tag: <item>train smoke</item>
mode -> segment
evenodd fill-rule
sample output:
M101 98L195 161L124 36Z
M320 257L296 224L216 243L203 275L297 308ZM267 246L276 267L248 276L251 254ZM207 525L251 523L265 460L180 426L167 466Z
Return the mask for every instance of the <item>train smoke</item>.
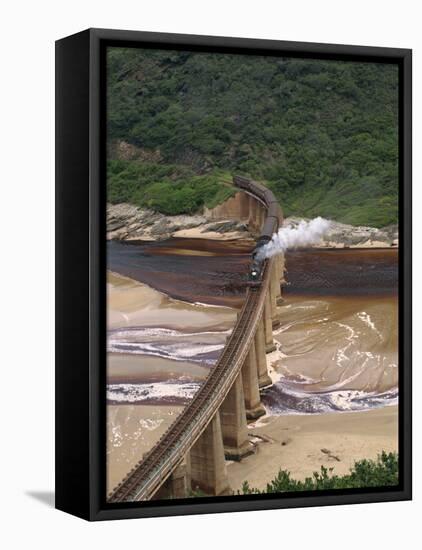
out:
M259 250L259 259L269 258L279 253L284 253L287 249L305 247L319 243L324 235L328 230L330 226L330 221L320 217L318 217L307 222L302 220L297 227L283 227L279 229L278 233L275 233L270 241Z

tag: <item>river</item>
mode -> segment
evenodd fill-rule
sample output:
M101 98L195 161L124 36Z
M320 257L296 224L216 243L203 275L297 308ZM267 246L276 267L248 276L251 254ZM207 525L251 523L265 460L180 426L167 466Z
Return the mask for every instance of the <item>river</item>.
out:
M109 286L108 341L109 462L113 465L109 479L111 487L127 469L162 433L198 389L220 354L244 299L252 241L225 242L200 239L170 239L162 242L108 243L108 282ZM394 249L311 249L288 252L286 256L286 285L283 292L284 304L279 308L281 327L274 333L278 349L269 356L274 385L263 392L263 402L269 415L304 414L366 410L396 404L398 399L398 296L398 251Z
M279 351L270 357L279 376L276 384L263 395L266 405L274 412L317 412L347 408L358 409L396 401L397 395L397 313L398 251L394 249L311 249L288 252L286 256L286 285L283 293L285 300L280 310L281 326L275 335ZM244 300L251 242L224 242L195 239L171 239L163 242L131 243L110 242L108 246L108 266L110 270L155 288L174 298L193 303L239 308ZM148 303L137 310L143 322L137 321L134 325L109 327L109 353L156 357L172 361L186 361L204 368L204 372L216 362L231 327L229 322L208 323L201 329L186 311L179 311L175 320L163 312L154 318L154 322L148 321ZM162 398L186 403L199 384L185 378L184 382L190 384L181 391L173 383L174 397L171 391L164 391ZM129 382L152 381L145 372ZM144 401L157 401L157 391L152 391ZM127 375L122 374L113 381L123 384ZM147 395L138 388L140 394Z

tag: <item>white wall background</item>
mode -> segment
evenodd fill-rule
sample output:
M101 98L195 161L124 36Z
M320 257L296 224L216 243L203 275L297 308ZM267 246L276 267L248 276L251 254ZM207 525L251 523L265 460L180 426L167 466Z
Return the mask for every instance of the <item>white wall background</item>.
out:
M134 1L124 0L14 1L1 6L0 89L1 167L0 232L2 243L0 296L0 405L2 409L0 420L1 463L0 474L0 534L4 548L90 548L226 548L279 547L288 548L395 549L405 544L416 549L421 517L421 475L418 461L421 452L419 392L421 388L419 332L421 291L415 288L415 359L414 363L415 395L415 501L411 502L140 520L90 524L59 512L42 502L53 488L53 464L54 234L54 40L89 27L95 27L279 39L414 48L414 201L420 206L421 95L422 49L418 1L358 0L347 2L336 0L264 0L220 1L182 0ZM417 282L421 257L417 247L422 230L420 213L415 208L415 278Z

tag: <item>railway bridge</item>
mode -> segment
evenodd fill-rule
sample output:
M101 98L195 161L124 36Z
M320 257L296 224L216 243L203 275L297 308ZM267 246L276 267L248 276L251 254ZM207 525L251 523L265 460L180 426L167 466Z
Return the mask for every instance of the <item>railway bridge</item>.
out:
M226 470L226 459L239 460L254 451L247 435L247 421L260 417L265 411L261 403L260 390L272 383L268 371L266 354L274 350L273 331L279 324L277 306L281 301L280 289L284 271L284 257L277 255L264 262L260 284L248 287L244 303L231 334L217 362L192 400L154 446L126 476L109 495L108 502L122 502L184 497L188 496L190 491L198 489L209 495L222 495L231 493ZM282 225L282 211L273 193L261 184L239 176L234 176L233 183L238 189L239 218L246 221L250 230L260 239L270 237Z

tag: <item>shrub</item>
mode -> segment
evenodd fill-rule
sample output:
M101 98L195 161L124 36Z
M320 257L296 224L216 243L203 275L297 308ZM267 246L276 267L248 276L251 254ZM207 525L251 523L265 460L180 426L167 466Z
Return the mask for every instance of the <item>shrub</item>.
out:
M137 161L109 160L108 165L107 200L112 203L127 202L143 207L149 208L167 215L190 214L200 211L204 206L211 208L224 201L236 192L233 188L223 182L228 178L217 171L209 175L197 176L188 167L156 164Z
M389 64L247 56L118 48L111 48L108 55L108 138L111 151L114 143L124 140L146 152L158 152L160 163L130 166L116 165L109 170L109 201L137 200L140 204L145 185L175 182L192 190L170 189L170 197L154 199L155 208L180 212L182 199L187 199L185 211L201 207L208 201L212 204L226 194L216 186L213 193L197 191L199 187L208 185L203 173L214 174L219 170L242 173L264 181L273 188L286 214L308 217L323 215L347 223L380 226L398 223L398 68ZM172 197L178 206L170 206ZM190 180L194 176L201 177L196 181Z

